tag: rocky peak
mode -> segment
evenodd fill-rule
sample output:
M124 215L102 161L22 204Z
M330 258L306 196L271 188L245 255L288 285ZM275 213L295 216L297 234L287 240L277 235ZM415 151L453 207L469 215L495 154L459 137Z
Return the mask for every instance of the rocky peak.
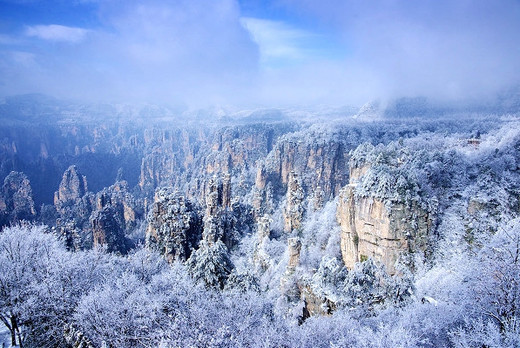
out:
M24 173L12 171L4 180L4 181L0 195L0 215L4 217L0 219L0 224L18 221L21 220L32 220L36 215L30 182L26 175Z
M64 173L62 179L60 183L58 191L55 192L54 199L54 203L56 206L58 208L67 204L68 203L77 201L83 197L88 191L87 180L85 176L83 176L75 165L71 165Z

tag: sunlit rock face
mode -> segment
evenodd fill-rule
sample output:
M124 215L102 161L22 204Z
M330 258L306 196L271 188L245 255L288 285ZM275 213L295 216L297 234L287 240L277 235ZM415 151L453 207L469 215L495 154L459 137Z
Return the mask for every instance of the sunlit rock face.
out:
M201 237L201 221L190 202L185 199L180 193L165 189L161 189L156 192L153 205L148 215L148 227L146 233L146 243L147 247L158 251L170 262L177 260L186 261L189 257L193 249L197 247Z
M403 253L420 249L426 246L428 234L431 228L431 224L428 214L415 205L407 205L400 203L382 200L375 197L361 197L356 195L355 190L358 180L369 170L368 165L360 168L351 168L351 175L350 184L341 190L339 197L339 202L337 210L337 220L341 227L341 249L343 260L347 268L352 269L356 262L364 261L371 258L384 264L388 274L396 274L396 263Z
M36 216L36 212L32 195L32 189L29 180L25 174L13 171L5 178L0 195L0 226L4 224L20 220L31 220Z
M55 193L54 198L54 203L58 211L59 211L64 207L68 205L73 204L82 198L88 191L87 181L86 177L81 174L75 165L68 168L64 173L58 189Z

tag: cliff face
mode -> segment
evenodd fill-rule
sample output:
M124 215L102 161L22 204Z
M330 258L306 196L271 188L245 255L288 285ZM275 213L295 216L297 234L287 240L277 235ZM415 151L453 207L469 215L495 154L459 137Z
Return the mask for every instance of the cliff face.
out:
M18 172L12 172L5 178L0 195L0 227L5 224L14 222L18 220L33 220L36 216L36 211L34 205L32 194L32 190L29 179L22 173Z
M348 146L341 136L336 133L324 135L317 131L301 131L282 136L276 143L269 155L259 162L257 166L253 204L256 218L268 214L273 214L281 195L295 191L287 187L291 184L291 176L296 174L298 178L298 184L305 196L314 197L316 207L336 196L340 190L348 181ZM289 195L288 200L293 199Z
M428 214L414 204L405 204L389 201L384 201L375 197L361 197L356 195L356 186L360 178L370 169L367 165L361 168L350 168L351 175L350 184L341 190L337 212L337 220L341 227L341 249L343 260L347 268L352 269L356 262L364 261L371 258L384 264L387 272L392 275L396 273L395 263L403 253L421 249L426 246L427 238L430 228L430 222Z
M128 230L134 228L139 219L143 218L142 202L134 197L131 193L127 181L121 180L123 181L118 181L113 185L104 189L96 194L96 210L101 210L107 206L112 206L117 207L117 211L121 221L121 228Z
M332 136L328 139L321 138L321 135L310 133L297 132L283 137L278 141L269 155L258 167L256 182L257 188L262 189L269 182L286 185L289 181L291 172L306 174L301 178L304 188L313 193L319 186L327 199L337 194L341 188L348 180L348 151L345 143L340 139Z
M59 233L64 236L69 248L76 250L93 247L105 246L109 251L126 252L131 243L126 237L126 234L136 227L137 221L143 217L142 203L131 194L126 181L118 181L113 185L107 187L95 194L88 191L87 178L83 176L76 166L71 166L64 173L58 190L55 194L55 209L57 213L56 227Z
M241 185L236 185L234 195L244 195L250 190L253 181L250 172L255 166L256 161L266 156L272 148L273 144L279 136L285 132L287 127L276 128L268 125L226 126L218 129L204 128L171 131L165 130L147 130L144 137L145 151L141 165L139 185L142 191L149 196L157 187L164 186L175 187L189 199L195 201L204 207L208 182L215 175L219 177L229 175L234 178L241 177Z
M124 254L130 246L131 241L127 240L126 233L136 227L137 220L143 216L141 205L133 196L129 191L127 181L118 181L113 185L97 193L95 198L96 203L90 216L90 226L92 229L93 247L106 246L109 251L116 251Z

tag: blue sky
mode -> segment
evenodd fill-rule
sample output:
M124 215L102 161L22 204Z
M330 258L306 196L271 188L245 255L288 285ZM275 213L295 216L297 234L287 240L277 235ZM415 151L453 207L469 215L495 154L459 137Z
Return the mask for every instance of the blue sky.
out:
M427 0L409 1L387 0L269 0L178 0L174 1L90 0L0 0L0 96L27 93L43 93L59 97L99 101L136 102L156 102L197 106L231 104L245 106L274 106L307 104L358 105L373 99L423 95L444 100L475 99L489 96L520 81L520 2L516 0Z

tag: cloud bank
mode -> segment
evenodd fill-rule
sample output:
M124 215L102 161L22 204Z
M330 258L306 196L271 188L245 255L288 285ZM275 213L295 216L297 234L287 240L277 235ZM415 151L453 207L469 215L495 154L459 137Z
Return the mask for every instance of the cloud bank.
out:
M443 100L474 99L486 97L520 82L520 2L512 0L470 1L426 0L422 1L358 0L282 0L266 2L258 0L142 1L107 0L103 1L78 1L93 8L97 22L91 25L78 14L78 21L42 23L20 21L18 29L0 31L0 95L36 92L88 100L161 102L194 106L226 104L273 106L293 104L361 104L371 99L423 95ZM271 18L265 13L244 13L242 9L267 7L284 15Z
M291 11L298 12L304 16L316 18L333 27L351 47L351 55L344 61L345 65L360 65L374 77L372 89L382 95L393 97L401 95L426 95L443 99L476 98L491 94L507 86L518 84L520 80L520 2L513 0L488 1L484 0L466 1L439 0L405 1L376 0L370 1L352 0L348 1L332 0L315 1L311 0L284 0L282 5Z

